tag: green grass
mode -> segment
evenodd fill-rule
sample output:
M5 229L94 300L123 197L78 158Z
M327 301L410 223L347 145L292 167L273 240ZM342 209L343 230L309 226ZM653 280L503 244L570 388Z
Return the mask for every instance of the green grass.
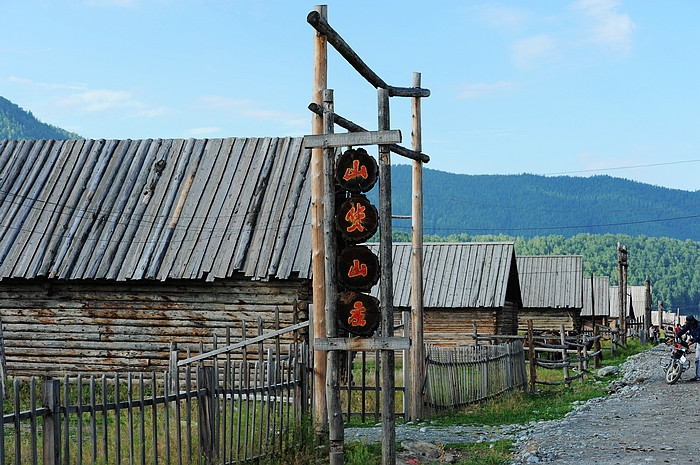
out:
M467 407L457 411L443 412L431 418L430 423L439 426L464 425L480 425L495 426L509 424L522 424L532 421L557 419L563 417L573 409L576 403L608 395L607 384L617 377L614 375L599 379L595 375L595 370L591 365L590 370L594 375L585 377L583 381L575 380L568 386L539 386L536 393L516 391L494 399ZM443 444L445 451L458 457L457 465L502 465L509 462L514 443L508 439L489 443ZM381 463L381 447L356 443L346 445L346 464L371 465ZM611 357L609 351L605 351L606 356L601 365L619 366L630 356L651 348L651 345L642 346L637 339L628 339L627 348L618 347L615 357ZM538 367L538 379L552 381L564 379L562 370L546 370ZM321 461L309 463L324 463Z

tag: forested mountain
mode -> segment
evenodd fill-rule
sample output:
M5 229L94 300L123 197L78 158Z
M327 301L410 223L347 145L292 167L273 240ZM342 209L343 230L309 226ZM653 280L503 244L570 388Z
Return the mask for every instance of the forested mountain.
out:
M680 308L682 314L700 313L700 191L691 192L664 188L608 176L580 177L549 177L526 174L518 175L461 175L425 169L423 173L424 240L433 242L502 241L514 242L517 255L533 255L579 254L583 256L584 275L609 276L613 285L617 283L617 242L628 248L628 285L644 285L646 276L650 278L653 289L653 309L662 300L666 310L674 311ZM411 215L411 166L395 164L392 168L392 212L395 217ZM411 221L394 218L394 237L396 241L410 241ZM376 202L377 188L368 195Z
M71 139L80 139L79 135L64 130L49 124L43 123L31 114L15 104L0 96L0 139L11 139L15 140L36 139L54 139L58 140Z
M424 227L425 233L446 236L452 234L505 234L529 238L553 234L569 237L582 233L597 234L620 234L700 240L700 190L693 192L670 189L608 176L578 177L561 176L549 177L528 174L514 175L464 175L425 169L423 175ZM392 168L392 210L395 215L411 215L411 166L395 164ZM410 232L410 222L406 220L394 220L395 230Z

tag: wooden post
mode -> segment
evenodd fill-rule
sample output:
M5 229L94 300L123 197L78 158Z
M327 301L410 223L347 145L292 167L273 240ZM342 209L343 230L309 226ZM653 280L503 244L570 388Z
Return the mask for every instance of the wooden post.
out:
M567 344L565 334L565 330L564 325L560 325L560 344L565 347L562 350L562 360L565 364L569 362L569 357L567 349ZM565 365L563 369L564 376L565 380L569 379L569 371L568 366ZM570 382L566 381L566 385L570 387Z
M599 367L601 358L600 351L601 347L599 335L599 329L597 324L594 324L593 334L594 340L594 351L596 354L594 357L594 367L597 368Z
M214 393L213 376L214 371L212 367L198 367L198 380L202 381L202 387L207 394L202 395L198 394L198 414L199 436L200 452L205 464L211 464L215 463L216 448L214 442L215 436L213 402Z
M595 311L595 294L594 281L594 277L592 273L591 274L591 306L591 307L592 328L596 328Z
M614 357L616 353L617 346L616 339L618 337L619 333L619 324L617 320L615 320L613 325L613 329L611 332L611 357Z
M536 362L535 360L536 356L534 343L533 330L533 323L532 319L528 319L527 323L528 327L528 352L530 363L530 392L535 394L536 390Z
M622 344L626 345L627 325L627 294L626 290L627 258L627 251L625 246L623 246L618 241L618 290L619 312L618 318L621 326L621 336Z
M663 326L663 322L664 306L662 301L658 301L657 305L658 305L659 328L659 335Z
M645 302L644 325L644 331L648 334L651 327L653 326L652 321L652 312L651 289L650 278L646 275L645 284Z
M394 318L393 314L392 237L391 171L389 146L385 145L379 145L379 169L380 173L379 188L380 234L380 260L381 272L380 285L381 307L381 333L384 338L393 337ZM393 350L381 350L382 378L382 465L393 465L396 461L395 413L395 384L394 377L395 355ZM389 92L381 87L378 91L378 131L390 130L389 105Z
M327 338L335 338L338 332L337 313L336 261L337 255L335 236L335 191L334 187L335 167L335 148L331 147L324 149L324 193L323 197L324 211L324 230L325 270L325 308L326 324L325 333ZM329 464L334 465L342 465L344 461L344 430L342 410L340 399L339 372L339 351L332 350L327 352L326 385L326 398L328 415L330 448L329 453ZM323 115L324 134L330 134L334 133L333 120L334 106L332 90L326 88L323 92L324 117Z
M59 380L48 379L43 381L42 389L43 395L42 402L42 406L48 410L48 415L43 417L42 426L43 448L43 463L49 465L58 465L60 462L60 418L59 414L60 384Z
M314 401L313 418L316 425L325 428L327 424L327 416L325 390L327 360L324 352L315 350L314 339L325 334L325 270L323 228L323 148L313 148L311 162L311 203L312 273L313 303L313 324L312 333L310 338L314 352L313 397ZM312 102L322 105L323 101L322 91L327 88L327 37L314 31L314 58ZM323 134L323 117L312 113L312 134ZM327 5L318 5L313 8L325 19L327 19Z
M422 419L424 406L423 389L423 382L425 370L424 342L423 335L423 235L422 162L414 160L412 164L412 249L411 260L412 272L411 305L412 309L410 324L411 345L410 352L410 387L407 391L410 397L410 420ZM412 99L412 149L418 152L422 151L421 116L421 100L418 96ZM420 88L421 83L421 73L414 73L412 86Z

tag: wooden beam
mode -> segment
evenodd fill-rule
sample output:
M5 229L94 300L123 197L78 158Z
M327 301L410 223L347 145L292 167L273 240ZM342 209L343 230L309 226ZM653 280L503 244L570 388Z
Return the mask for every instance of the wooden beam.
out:
M402 141L401 130L387 130L385 131L374 131L351 133L340 133L338 134L328 133L316 135L308 135L304 136L304 148L315 148L319 147L323 148L344 147L366 145L391 144ZM333 129L331 125L330 129Z
M325 271L323 233L323 152L321 148L312 149L311 166L311 211L312 221L311 228L312 250L312 287L313 303L312 325L313 335L317 336L325 334ZM325 353L318 351L314 348L314 374L313 378L314 406L313 412L315 424L324 427L327 423L327 416L325 392L325 383L327 364ZM312 101L321 106L323 100L322 93L327 87L327 43L326 36L316 33L314 37L314 67ZM323 134L323 122L322 113L312 115L312 134ZM327 5L317 5L314 10L324 19L327 15Z
M318 350L331 351L356 351L360 352L364 351L387 350L405 350L409 348L410 343L406 338L400 337L372 337L370 338L319 338L315 340L315 345Z
M380 289L381 315L381 336L386 337L393 337L394 312L393 303L392 225L391 180L391 172L390 151L386 145L379 145L379 164L380 178L379 182L380 242L380 264L381 272L379 285ZM382 464L387 465L396 463L395 397L394 389L395 385L394 375L395 361L395 353L390 350L381 350L380 357L382 376ZM389 92L385 89L379 88L377 92L378 102L378 130L388 130L390 125Z
M430 161L430 157L423 153L419 152L394 144L390 144L389 147L390 151L410 159L419 161L426 163ZM368 130L361 126L335 113L334 114L334 123L351 132L367 132ZM312 102L308 107L310 111L320 116L323 114L322 106Z
M328 41L346 60L362 76L372 85L376 88L387 89L389 96L416 97L427 97L431 95L429 89L395 87L389 85L385 82L365 64L362 60L332 27L328 23L326 19L317 11L311 11L307 17L307 22L318 32L326 37Z
M423 382L425 370L424 361L423 320L424 316L423 299L423 194L422 165L421 161L413 160L412 165L412 209L411 300L410 338L413 343L410 350L409 364L410 370L410 389L408 389L410 406L410 420L423 419ZM415 151L421 152L422 148L421 123L421 98L414 98L412 102L412 146ZM413 87L421 87L421 73L413 73Z

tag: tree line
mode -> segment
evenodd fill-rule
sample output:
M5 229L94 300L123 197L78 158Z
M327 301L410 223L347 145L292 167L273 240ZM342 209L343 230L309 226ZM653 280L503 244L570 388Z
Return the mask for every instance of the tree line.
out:
M30 112L27 112L17 105L0 96L0 139L23 140L39 139L54 140L79 139L79 135L40 121Z

